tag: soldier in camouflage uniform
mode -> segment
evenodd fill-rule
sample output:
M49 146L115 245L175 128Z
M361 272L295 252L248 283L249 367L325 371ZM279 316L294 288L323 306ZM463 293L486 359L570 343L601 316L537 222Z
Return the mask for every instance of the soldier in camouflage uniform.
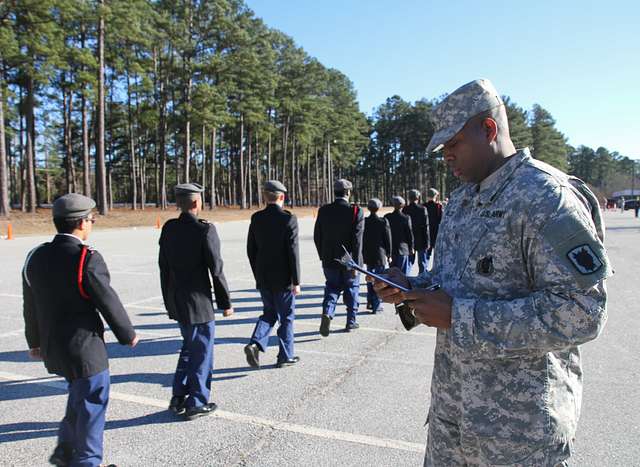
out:
M438 328L428 421L429 427L424 466L562 466L570 456L581 406L582 374L579 345L598 337L606 320L606 293L604 281L612 272L603 243L604 230L597 200L582 182L532 158L528 149L516 150L510 138L504 105L495 88L486 80L478 80L460 87L433 110L436 130L428 150L444 148L444 157L456 176L467 182L451 195L437 238L433 271L406 279L398 270L388 274L413 289L405 294L378 281L373 285L382 300L394 303L407 299L421 323ZM425 287L437 282L442 289L428 292Z

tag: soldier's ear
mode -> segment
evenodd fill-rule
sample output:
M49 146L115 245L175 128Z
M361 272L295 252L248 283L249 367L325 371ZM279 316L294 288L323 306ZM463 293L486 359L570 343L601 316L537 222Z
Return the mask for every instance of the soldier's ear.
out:
M496 140L498 131L498 126L496 121L492 118L488 117L482 121L482 129L487 141L487 143L491 143Z

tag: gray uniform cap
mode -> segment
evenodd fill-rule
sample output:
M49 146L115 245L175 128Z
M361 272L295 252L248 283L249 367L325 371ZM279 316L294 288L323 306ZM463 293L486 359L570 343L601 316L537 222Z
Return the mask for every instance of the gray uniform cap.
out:
M353 186L351 182L349 180L345 179L339 179L334 182L334 191L336 191L351 190Z
M394 206L398 206L404 204L406 204L404 198L400 196L395 196L392 198L392 202Z
M269 180L265 182L264 187L264 191L276 193L279 192L283 193L287 193L287 189L286 188L280 181L276 180Z
M79 219L88 216L96 206L95 200L80 194L74 193L70 193L60 197L54 201L52 209L52 217L66 219L78 218Z
M421 194L419 190L415 189L411 189L410 191L409 189L408 195L410 199L416 199L420 198Z
M434 133L427 148L427 152L436 152L457 133L461 130L469 119L481 113L497 107L504 103L491 81L484 79L478 79L464 85L454 91L432 110L431 119L434 126Z
M430 188L427 193L428 197L430 197L432 198L438 195L439 195L439 193L436 189L432 188Z
M204 188L200 185L196 183L184 183L175 186L174 190L176 195L183 195L192 194L196 193L196 194L204 192Z
M367 205L369 209L379 209L382 207L382 203L380 199L376 198L373 198L369 200Z

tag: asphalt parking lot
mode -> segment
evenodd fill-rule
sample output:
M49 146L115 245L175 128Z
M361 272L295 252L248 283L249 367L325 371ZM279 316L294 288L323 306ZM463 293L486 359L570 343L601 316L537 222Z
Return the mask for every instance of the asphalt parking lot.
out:
M426 435L424 426L429 400L429 383L433 360L434 330L423 326L406 333L389 306L382 315L361 314L358 332L344 333L345 309L341 305L328 339L318 333L324 279L312 240L313 218L300 219L303 292L297 303L295 328L296 350L302 361L292 368L275 369L276 346L262 356L263 367L256 371L247 366L243 351L262 307L245 254L247 221L229 222L218 225L226 274L236 312L232 318L217 317L214 377L212 399L220 406L215 415L187 423L165 410L171 395L171 381L180 345L180 334L176 324L167 318L162 305L157 268L158 230L150 228L95 230L90 243L103 254L112 274L112 283L129 312L142 341L135 349L119 346L108 333L112 384L105 436L105 461L124 466L142 465L353 466L421 466ZM609 321L601 338L583 347L585 383L581 421L572 466L640 466L639 368L640 343L637 332L640 327L639 296L640 222L628 211L607 213L607 246L617 274L609 281ZM0 465L32 466L45 464L56 442L57 426L66 402L63 380L47 374L41 363L28 360L23 332L20 271L28 250L49 238L35 236L0 242Z

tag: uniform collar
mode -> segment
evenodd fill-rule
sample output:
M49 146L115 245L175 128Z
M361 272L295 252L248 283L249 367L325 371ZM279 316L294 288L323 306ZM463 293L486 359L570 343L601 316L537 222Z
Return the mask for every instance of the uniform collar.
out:
M198 218L194 215L188 212L182 212L179 217L180 221L185 222L198 222Z
M491 203L508 183L511 179L515 171L525 162L531 158L530 152L528 148L524 148L519 150L512 156L499 168L474 187L478 197L479 204L483 205Z
M337 197L334 202L336 203L345 204L349 204L349 202L348 198L342 197Z
M84 245L85 243L81 238L75 235L68 233L57 233L53 240L57 239L61 240L74 239L80 243L80 244Z
M266 207L266 209L275 210L283 210L283 207L282 207L275 203L268 203Z

